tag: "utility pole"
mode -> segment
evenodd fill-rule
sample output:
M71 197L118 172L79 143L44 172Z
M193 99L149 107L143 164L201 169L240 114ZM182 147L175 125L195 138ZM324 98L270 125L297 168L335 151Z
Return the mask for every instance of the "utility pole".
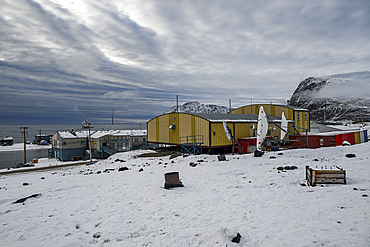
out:
M92 154L91 139L91 132L90 131L91 127L90 122L88 122L89 136L89 141L90 155L90 162L92 162Z
M28 127L20 127L20 129L23 129L23 133L24 145L24 163L22 164L26 164L26 136L25 138L26 129L28 129Z
M91 126L91 123L86 120L83 123L83 127L84 129L88 128L89 130L88 136L89 142L90 159L90 162L92 162L92 154L91 139L91 134L90 129L94 127Z

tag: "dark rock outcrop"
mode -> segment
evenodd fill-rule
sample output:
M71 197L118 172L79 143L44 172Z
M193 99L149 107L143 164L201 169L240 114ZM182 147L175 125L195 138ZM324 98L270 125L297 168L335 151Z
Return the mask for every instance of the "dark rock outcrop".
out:
M289 101L289 105L310 110L311 121L338 121L347 120L360 121L364 117L366 119L370 117L370 97L363 92L360 86L367 82L370 82L370 78L368 74L362 74L362 78L352 80L339 78L319 77L310 77L304 80L300 83Z
M34 194L23 198L17 199L19 200L12 202L15 203L22 203L26 201L27 199L37 197L41 195L42 194Z

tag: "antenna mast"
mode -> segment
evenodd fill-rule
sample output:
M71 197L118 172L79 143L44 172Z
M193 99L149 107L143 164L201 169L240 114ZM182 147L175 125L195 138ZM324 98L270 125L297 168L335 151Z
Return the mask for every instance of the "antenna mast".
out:
M252 112L253 109L252 104L253 106L252 99L251 97L251 105L250 103L251 109L250 114L254 114Z
M112 111L112 125L114 125L113 116L113 108Z

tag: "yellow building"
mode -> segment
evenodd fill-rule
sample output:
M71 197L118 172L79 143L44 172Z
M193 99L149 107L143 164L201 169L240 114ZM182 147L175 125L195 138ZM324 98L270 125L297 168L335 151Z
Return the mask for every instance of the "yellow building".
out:
M148 139L148 143L153 143L175 145L179 145L189 143L202 143L202 146L210 148L217 147L223 147L232 145L232 141L228 139L224 131L223 122L226 122L236 140L240 138L246 138L255 136L254 130L257 128L257 123L258 115L254 114L224 114L190 113L170 113L155 117L147 122ZM269 135L280 137L280 129L275 126L272 122L281 127L281 117L275 116L269 116ZM293 121L288 121L290 127Z
M229 114L259 114L259 109L262 105L266 115L279 117L281 118L283 111L287 120L293 121L298 131L304 133L306 130L310 131L310 111L306 109L286 105L264 104L253 104L249 105L243 106L229 112Z

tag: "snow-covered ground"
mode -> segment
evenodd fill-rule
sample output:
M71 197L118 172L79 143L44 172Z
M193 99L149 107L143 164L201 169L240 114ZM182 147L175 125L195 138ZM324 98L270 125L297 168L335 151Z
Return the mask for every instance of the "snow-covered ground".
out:
M64 166L71 165L76 165L89 162L91 160L85 160L71 161L65 162L52 158L53 159L45 158L39 158L37 163L27 162L28 165L23 167L14 168L14 167L6 169L0 169L0 176L5 175L9 173L13 173L18 171L31 170L38 170L38 168L50 168L57 169ZM98 161L96 159L92 159L93 163L94 162Z
M259 158L248 155L227 155L228 161L218 161L217 155L203 155L173 158L166 157L134 158L143 150L117 154L93 165L70 167L62 169L0 176L0 241L2 246L205 246L369 246L370 240L370 142L352 146L334 147L311 150L306 149L275 152L270 152ZM347 171L347 185L327 185L312 187L305 186L305 169L307 165L313 168L328 168L339 166ZM184 187L167 190L163 188L164 173L178 171ZM294 165L299 169L280 172L277 167ZM240 243L231 242L238 232L241 236ZM36 195L20 203L14 203L18 199ZM345 158L348 153L356 154L356 158ZM130 170L119 171L122 166ZM190 166L191 161L195 163L195 167Z
M24 150L24 144L22 143L16 143L10 146L0 146L0 152L9 151L15 151ZM26 150L44 149L49 149L53 147L50 144L46 145L28 144L26 144Z

